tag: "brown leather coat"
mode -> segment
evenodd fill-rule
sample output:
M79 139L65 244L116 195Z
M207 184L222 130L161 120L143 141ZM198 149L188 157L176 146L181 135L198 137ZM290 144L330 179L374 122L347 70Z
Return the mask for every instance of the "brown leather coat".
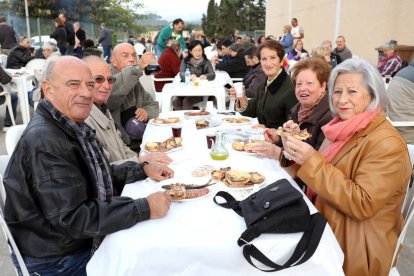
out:
M376 116L372 122L348 141L333 159L331 163L327 163L323 156L318 152L314 153L301 167L298 172L298 176L319 194L315 204L317 208L328 220L345 255L344 270L347 276L352 275L388 275L394 250L403 224L401 209L411 171L411 166L406 145L403 139L382 114Z

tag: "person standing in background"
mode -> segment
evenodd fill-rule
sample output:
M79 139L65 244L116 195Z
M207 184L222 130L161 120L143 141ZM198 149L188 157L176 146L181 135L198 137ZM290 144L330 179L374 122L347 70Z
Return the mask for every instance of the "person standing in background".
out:
M17 35L15 31L11 26L7 24L7 21L5 17L1 17L0 20L0 38L1 54L4 54L9 55L10 51L13 47L17 45L17 41L18 39Z
M55 28L54 32L50 35L50 38L52 38L56 40L57 42L57 46L58 46L61 53L61 55L65 55L66 51L67 32L66 31L64 27L64 24L61 18L56 18L55 21Z
M107 63L110 63L111 54L112 50L112 36L111 32L107 27L106 29L105 23L101 23L99 29L101 33L99 38L98 43L100 43L103 48L103 52L104 58Z
M344 36L338 36L335 42L337 46L333 51L333 53L339 55L341 59L341 61L343 61L347 59L352 58L352 53L346 46L346 42Z
M162 29L158 35L157 42L157 46L156 53L157 57L160 57L161 55L165 50L168 46L166 45L168 38L172 37L172 38L176 40L181 44L181 48L183 52L187 52L187 49L184 38L182 32L185 23L182 19L178 18L179 19L176 19L170 24L166 26Z
M65 14L64 13L60 13L58 17L59 18L61 19L64 25L64 27L66 31L67 36L66 39L66 52L62 54L70 55L73 55L74 53L75 37L75 33L74 28L71 23L67 22L67 19Z
M293 48L293 37L291 33L291 29L292 29L290 25L285 25L283 29L283 31L284 35L282 36L280 40L280 44L284 47L285 53L289 53Z
M181 46L178 41L172 39L170 46L163 52L161 56L158 60L158 64L161 66L162 70L161 72L155 75L155 78L174 78L180 71L180 67L181 61L179 57L181 53ZM170 82L156 81L155 84L156 91L161 92L165 84Z
M83 56L82 43L85 39L86 41L86 35L85 31L81 28L81 26L79 22L75 22L73 25L74 30L75 34L75 40L74 53L78 58L82 58Z
M297 18L292 18L291 20L292 30L291 28L291 33L294 39L303 39L304 37L304 32L303 28L298 25L298 23Z

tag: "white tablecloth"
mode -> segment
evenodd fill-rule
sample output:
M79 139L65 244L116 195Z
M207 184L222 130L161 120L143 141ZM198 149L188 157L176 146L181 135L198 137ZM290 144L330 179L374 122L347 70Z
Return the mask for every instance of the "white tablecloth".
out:
M210 196L201 199L185 202L173 202L170 210L164 218L142 222L128 229L107 236L88 264L87 269L88 275L226 275L267 275L249 265L242 255L242 250L237 244L237 239L246 228L243 218L239 217L233 210L224 209L213 202L213 195L219 190L230 190L219 183L212 186ZM179 181L203 183L207 179L197 179L191 176L191 171L198 166L204 164L212 165L216 168L230 166L235 169L257 171L266 177L265 184L269 184L281 178L287 178L296 188L296 184L280 167L277 161L237 152L227 145L230 154L228 159L223 161L215 161L210 158L205 136L212 129L196 130L194 120L185 120L183 124L183 149L170 154L174 161L171 167L175 172L175 180ZM344 256L329 226L326 227L318 248L312 258L302 265L278 272L277 275L343 275L342 266ZM291 255L302 233L294 234L264 234L252 241L255 245L277 263L284 263ZM144 197L160 188L161 184L151 180L146 180L137 183L126 185L122 195L134 198ZM171 136L171 126L157 126L148 124L143 140L161 141ZM229 191L237 197L246 196L250 191ZM240 128L223 123L217 129ZM307 200L311 213L316 211L312 204ZM182 116L182 113L173 113L168 115Z

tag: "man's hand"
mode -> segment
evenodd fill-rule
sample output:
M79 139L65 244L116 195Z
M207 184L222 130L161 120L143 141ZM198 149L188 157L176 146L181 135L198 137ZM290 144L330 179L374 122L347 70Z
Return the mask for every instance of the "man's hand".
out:
M150 209L150 218L153 219L161 218L161 217L165 216L169 209L171 204L171 200L169 196L164 192L160 192L162 191L151 194L146 198Z
M171 178L174 176L174 171L170 169L170 168L163 164L152 163L154 164L149 163L149 164L144 166L144 171L146 175L152 179L159 181L160 181Z
M156 61L154 54L150 52L145 52L141 57L138 63L138 65L141 69L145 69L148 65Z
M146 110L142 108L138 108L135 112L135 116L138 121L144 122L148 120L148 114Z
M143 156L140 156L137 161L141 163L145 161L151 164L153 163L157 163L164 164L166 165L171 163L173 160L164 153L162 152L152 152L154 153L149 153Z

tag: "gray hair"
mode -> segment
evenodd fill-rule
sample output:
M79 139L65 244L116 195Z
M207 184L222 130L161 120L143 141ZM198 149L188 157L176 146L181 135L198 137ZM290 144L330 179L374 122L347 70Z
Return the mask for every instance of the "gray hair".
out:
M329 96L329 100L330 108L335 116L335 112L332 99L334 91L334 86L336 79L340 74L353 73L359 73L363 74L364 84L368 91L372 99L370 104L367 106L366 110L373 110L380 106L385 114L388 112L389 102L386 92L385 86L382 78L377 69L370 63L366 60L358 57L354 57L346 60L335 67L332 71L329 80L328 84Z
M51 39L44 43L43 47L41 48L44 49L49 49L53 52L57 52L59 49L57 45L57 41L55 39L51 38Z
M389 40L385 42L382 47L384 49L391 49L395 50L397 46L397 41L395 40Z

